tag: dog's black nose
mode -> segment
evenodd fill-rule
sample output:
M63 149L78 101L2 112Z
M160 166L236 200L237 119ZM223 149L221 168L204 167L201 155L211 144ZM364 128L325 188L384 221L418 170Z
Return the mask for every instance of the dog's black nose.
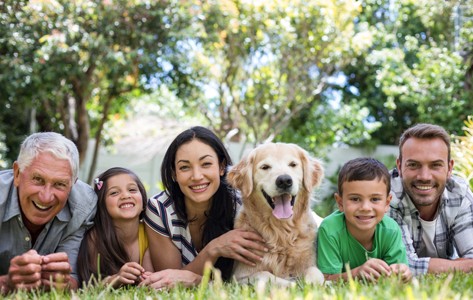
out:
M282 189L286 189L292 186L293 182L292 177L288 175L281 175L277 177L276 181L276 185L277 187Z

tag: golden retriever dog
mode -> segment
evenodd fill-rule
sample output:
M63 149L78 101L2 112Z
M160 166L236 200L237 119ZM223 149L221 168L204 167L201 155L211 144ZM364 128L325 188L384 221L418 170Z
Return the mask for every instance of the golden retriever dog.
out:
M241 191L243 205L236 218L235 227L257 232L264 238L268 246L269 251L263 255L263 260L254 267L241 263L235 263L234 276L238 282L247 282L251 283L262 280L285 286L293 284L293 279L300 278L309 283L323 284L324 279L323 275L316 267L315 243L317 228L315 217L310 206L310 198L312 190L321 183L324 173L323 168L319 161L309 156L307 152L295 144L279 143L267 143L257 147L229 171L227 179L230 184Z

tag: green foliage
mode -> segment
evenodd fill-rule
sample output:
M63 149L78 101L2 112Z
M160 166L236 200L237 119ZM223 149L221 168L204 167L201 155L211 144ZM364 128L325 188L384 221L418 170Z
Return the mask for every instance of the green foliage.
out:
M322 105L321 94L327 85L328 79L350 60L350 56L359 53L368 47L368 43L359 43L353 48L355 34L353 22L359 12L359 4L355 1L264 1L226 1L204 2L199 8L199 17L195 24L196 29L201 26L196 36L188 40L188 48L192 50L188 56L190 69L195 70L192 84L200 89L198 101L191 99L187 100L188 104L203 113L216 132L223 136L233 130L239 130L234 139L248 139L254 142L271 140L306 110L315 109Z
M0 169L7 168L7 167L9 164L5 156L6 156L7 149L6 145L4 141L5 140L5 136L0 130Z
M350 105L344 105L338 108L333 107L329 104L321 104L309 110L302 111L299 117L291 120L290 125L281 132L275 139L279 141L292 142L297 144L318 157L325 157L327 149L334 145L362 145L366 147L376 146L370 142L372 132L382 125L377 122L369 123L364 122L369 116L369 110L356 103Z
M159 291L136 287L128 287L114 290L101 287L89 287L70 294L56 291L47 293L39 292L32 293L20 292L0 298L1 299L52 299L56 300L63 299L192 299L200 300L207 299L279 299L283 300L292 299L396 299L430 299L434 300L455 299L471 299L473 295L473 275L463 273L451 273L453 274L429 275L416 278L410 283L404 284L397 278L381 278L377 283L365 283L360 281L340 282L333 282L324 286L316 286L299 283L289 288L259 285L240 285L232 283L223 283L216 281L209 283L205 283L193 288L176 287L169 290Z
M471 188L473 189L473 116L470 115L464 122L464 136L455 136L453 141L451 145L451 154L454 161L454 173L459 175L466 179L469 183Z
M214 1L144 0L84 1L24 1L7 0L0 3L0 133L5 134L4 142L7 149L1 158L9 163L16 158L20 142L30 131L51 130L61 132L76 142L83 159L90 136L109 144L113 139L106 130L112 126L108 121L124 118L133 100L164 90L177 99L180 111L179 120L190 116L213 128L220 136L254 143L270 140L295 142L317 154L327 145L340 144L371 146L379 143L395 144L403 129L418 121L438 123L454 134L458 134L467 113L473 110L471 99L473 82L473 6L464 1L390 0L345 1L329 0L265 1L231 0ZM161 108L172 104L157 100Z
M337 186L338 182L338 174L341 168L341 165L334 174L329 176L325 177L326 184L328 185L326 196L320 199L316 199L313 208L317 215L323 218L329 215L333 212L338 209L338 207L334 197L334 193L338 190Z
M0 73L0 92L2 100L1 123L0 131L7 134L7 145L13 144L10 134L16 127L23 136L31 130L51 130L61 132L76 143L83 158L91 133L100 137L103 125L110 116L121 111L131 96L149 88L147 78L172 78L163 71L163 61L168 50L176 46L174 41L182 27L191 26L182 10L187 6L177 1L82 1L9 1L2 3L0 30L0 69L9 71ZM14 159L16 149L11 149L10 159ZM14 115L17 122L8 122Z
M371 117L383 124L372 135L375 143L388 144L395 144L403 130L419 121L440 124L455 135L461 131L461 123L466 117L466 113L473 110L471 99L471 88L466 85L468 70L472 70L471 54L473 25L471 21L472 6L463 1L442 1L438 2L405 0L395 1L363 1L363 10L357 25L360 30L367 30L372 33L374 42L370 50L355 58L349 66L343 70L348 79L347 84L342 86L344 104L356 102L369 109Z

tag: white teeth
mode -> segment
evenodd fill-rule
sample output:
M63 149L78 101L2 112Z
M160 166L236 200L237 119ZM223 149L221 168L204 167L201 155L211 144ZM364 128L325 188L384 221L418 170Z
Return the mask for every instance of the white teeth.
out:
M203 184L203 185L192 186L191 189L195 190L202 189L207 187L207 184Z
M39 204L35 202L34 202L37 207L42 210L50 209L49 208L49 206L44 206Z
M424 190L428 190L432 188L432 186L430 185L427 186L423 185L417 185L415 186L417 189Z
M121 205L120 204L120 208L130 208L136 206L134 204L130 203L126 203Z

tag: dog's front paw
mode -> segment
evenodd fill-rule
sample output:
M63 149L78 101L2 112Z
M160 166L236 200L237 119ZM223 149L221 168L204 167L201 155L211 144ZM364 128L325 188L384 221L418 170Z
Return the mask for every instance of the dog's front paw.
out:
M275 275L267 271L260 271L248 277L239 279L238 282L240 283L244 283L255 284L259 287L265 286L269 284L274 286L283 287L292 287L296 286L296 282L294 281L275 276Z
M308 268L305 274L304 279L306 283L322 285L324 282L324 276L322 273L317 267L313 266L313 267Z

